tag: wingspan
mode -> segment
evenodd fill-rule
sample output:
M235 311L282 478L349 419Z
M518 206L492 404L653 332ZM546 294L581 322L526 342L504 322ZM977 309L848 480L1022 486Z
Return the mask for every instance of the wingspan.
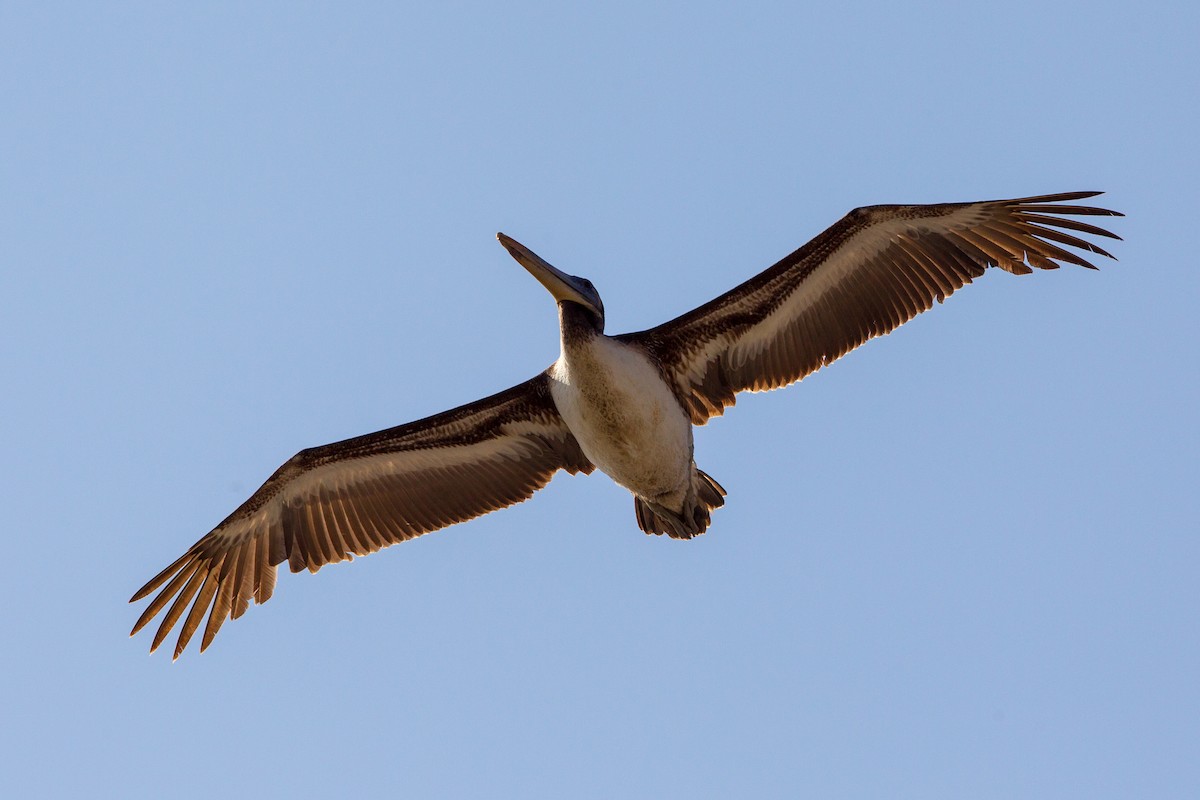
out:
M807 244L762 273L711 302L658 327L618 338L647 347L664 365L674 389L695 424L702 424L734 403L736 392L768 390L793 383L874 337L886 334L995 266L1017 275L1058 267L1060 261L1095 269L1090 262L1059 245L1066 245L1111 258L1111 254L1073 233L1120 239L1110 231L1069 218L1073 216L1123 216L1107 209L1064 204L1101 194L1097 192L1076 192L1015 199L954 204L864 207L855 210Z
M135 624L132 636L170 604L150 647L154 651L188 610L174 651L177 659L209 610L200 650L207 648L225 620L242 615L252 599L262 604L273 594L277 565L286 561L293 572L341 561L528 499L560 470L588 473L594 469L557 413L544 374L499 394L423 420L298 453L275 472L244 504L137 592L131 603L160 590Z

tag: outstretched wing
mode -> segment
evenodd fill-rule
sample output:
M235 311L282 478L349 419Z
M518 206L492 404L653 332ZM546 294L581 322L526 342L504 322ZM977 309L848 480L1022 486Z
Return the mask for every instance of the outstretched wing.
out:
M412 423L300 452L278 469L244 504L137 592L131 603L161 589L134 626L132 636L170 604L150 648L155 650L188 609L174 654L178 657L211 607L201 646L205 650L225 620L242 615L251 601L266 602L274 590L276 566L286 560L293 572L341 561L522 501L547 484L557 470L589 473L593 467L560 417L551 398L545 373L487 399Z
M1095 196L1100 192L1076 192L1006 200L935 205L873 206L856 209L816 238L759 275L710 302L659 327L617 338L649 348L664 366L675 391L695 424L702 424L734 403L737 391L763 391L793 383L876 336L884 335L981 275L987 267L998 267L1014 274L1057 268L1060 261L1095 269L1093 265L1060 244L1112 257L1098 246L1069 232L1119 239L1115 234L1070 216L1122 216L1116 211L1064 203Z

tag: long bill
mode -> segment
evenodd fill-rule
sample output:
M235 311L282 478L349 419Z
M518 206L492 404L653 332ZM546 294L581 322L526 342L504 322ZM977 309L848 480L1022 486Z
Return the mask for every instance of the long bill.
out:
M524 245L503 233L498 233L497 238L515 260L519 263L549 291L558 302L568 301L574 302L602 314L602 309L597 308L594 288L582 279L565 273L553 266Z

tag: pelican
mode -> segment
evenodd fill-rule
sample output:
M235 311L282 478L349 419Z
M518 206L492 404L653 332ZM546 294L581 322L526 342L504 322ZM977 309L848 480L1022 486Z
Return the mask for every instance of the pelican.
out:
M226 619L242 616L251 602L264 603L274 592L277 566L286 562L292 572L316 570L528 499L560 470L588 474L597 468L633 494L636 523L643 532L687 540L705 531L727 492L693 460L693 429L732 406L739 391L765 391L794 383L874 337L886 334L994 267L1019 275L1065 263L1096 268L1064 245L1111 258L1111 254L1075 234L1120 238L1075 216L1122 216L1117 212L1073 203L1102 193L1074 192L1005 200L928 205L882 205L857 208L803 247L720 297L655 328L616 336L605 335L605 308L592 282L563 272L511 237L498 233L500 244L557 300L561 356L541 374L498 394L421 420L296 453L230 515L134 594L131 603L158 592L134 625L131 636L166 609L151 645L152 653L183 618L174 654L178 659L208 613L200 651L206 649Z

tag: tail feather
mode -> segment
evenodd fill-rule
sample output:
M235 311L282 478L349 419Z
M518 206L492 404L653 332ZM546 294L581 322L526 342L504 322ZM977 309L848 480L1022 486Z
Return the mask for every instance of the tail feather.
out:
M696 468L693 474L693 488L682 510L677 512L645 498L634 496L635 514L640 529L649 534L661 535L666 534L672 538L689 539L705 532L711 521L711 511L724 505L725 490L714 478Z
M698 487L698 495L700 500L707 505L710 510L724 506L724 498L728 493L718 482L709 475L698 468L696 472L700 480Z

